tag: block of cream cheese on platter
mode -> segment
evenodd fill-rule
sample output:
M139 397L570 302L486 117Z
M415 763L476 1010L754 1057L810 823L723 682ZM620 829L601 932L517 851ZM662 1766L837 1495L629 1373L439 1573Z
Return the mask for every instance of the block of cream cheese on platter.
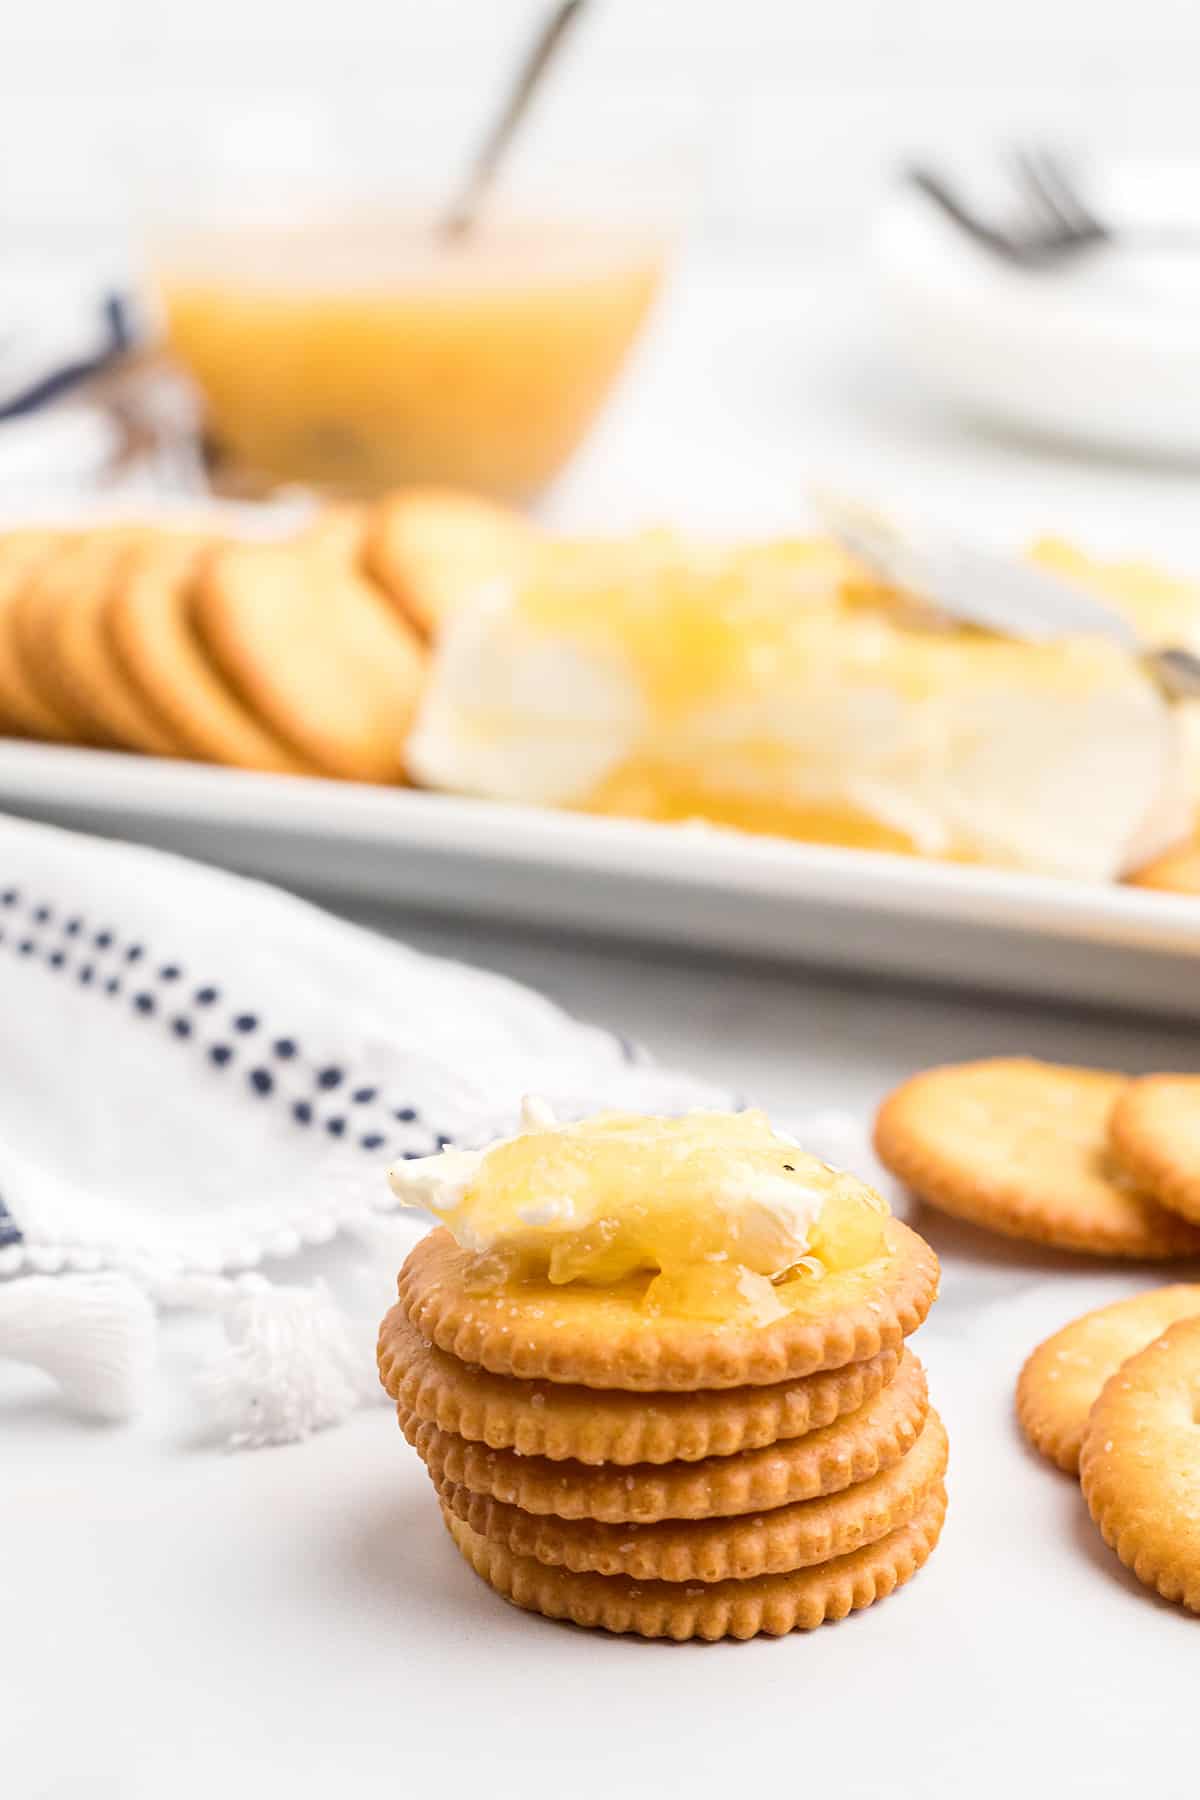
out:
M935 622L897 596L863 581L830 544L808 540L709 550L657 532L617 543L549 542L522 582L497 582L449 621L407 751L410 773L425 786L508 801L675 822L701 821L755 832L1094 880L1116 880L1187 835L1194 809L1178 716L1136 658L1097 638L1033 645Z

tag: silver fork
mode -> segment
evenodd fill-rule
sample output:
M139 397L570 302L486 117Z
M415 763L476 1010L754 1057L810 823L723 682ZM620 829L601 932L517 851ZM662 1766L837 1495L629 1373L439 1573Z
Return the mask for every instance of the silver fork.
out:
M908 181L932 200L951 221L975 242L1005 260L1027 269L1051 269L1097 249L1133 245L1163 249L1200 251L1200 225L1140 225L1106 219L1087 198L1064 157L1043 145L1016 148L1005 160L1012 187L1012 211L1003 219L986 216L964 198L960 188L934 167L918 163L905 170Z

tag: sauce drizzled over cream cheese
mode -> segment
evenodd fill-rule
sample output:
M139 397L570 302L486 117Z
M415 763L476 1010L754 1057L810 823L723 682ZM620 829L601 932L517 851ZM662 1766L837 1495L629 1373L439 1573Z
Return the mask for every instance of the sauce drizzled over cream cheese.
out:
M609 1287L637 1284L648 1308L704 1318L742 1317L764 1322L786 1312L799 1293L826 1270L867 1261L883 1253L884 1202L864 1183L803 1152L788 1135L773 1130L764 1112L693 1112L678 1118L609 1113L574 1123L559 1123L542 1101L525 1101L520 1132L478 1151L451 1150L394 1165L388 1179L400 1203L430 1210L476 1260L469 1279L480 1290L529 1281Z

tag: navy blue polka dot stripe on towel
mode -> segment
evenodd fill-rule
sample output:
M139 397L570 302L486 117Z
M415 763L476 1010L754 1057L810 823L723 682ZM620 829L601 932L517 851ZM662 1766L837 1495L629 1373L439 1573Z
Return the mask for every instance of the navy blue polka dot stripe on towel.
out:
M22 1234L4 1203L0 1199L0 1250L22 1241Z
M297 1131L314 1128L324 1137L342 1141L377 1160L432 1154L453 1140L400 1095L387 1092L348 1065L306 1059L300 1037L238 1002L201 972L190 971L177 958L156 956L143 942L124 938L113 920L91 921L75 910L8 886L0 888L0 948L55 977L71 981L88 994L126 1008L129 1016L147 1029L159 1032L174 1054L191 1054L206 1079L231 1081L251 1105L281 1108ZM0 1249L21 1240L21 1231L0 1198Z

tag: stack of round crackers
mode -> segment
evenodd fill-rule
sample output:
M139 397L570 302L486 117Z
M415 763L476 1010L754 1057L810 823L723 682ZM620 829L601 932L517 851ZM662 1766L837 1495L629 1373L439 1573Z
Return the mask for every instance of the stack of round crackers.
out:
M904 1340L922 1322L937 1292L938 1262L926 1243L901 1223L888 1220L886 1255L861 1268L826 1272L784 1317L761 1326L646 1313L636 1291L534 1282L486 1293L472 1291L473 1259L441 1228L417 1245L400 1272L398 1301L380 1327L379 1370L405 1435L426 1464L451 1538L476 1572L506 1599L548 1617L654 1638L744 1638L810 1628L871 1604L911 1578L936 1546L945 1511L946 1435L928 1400L924 1372Z

